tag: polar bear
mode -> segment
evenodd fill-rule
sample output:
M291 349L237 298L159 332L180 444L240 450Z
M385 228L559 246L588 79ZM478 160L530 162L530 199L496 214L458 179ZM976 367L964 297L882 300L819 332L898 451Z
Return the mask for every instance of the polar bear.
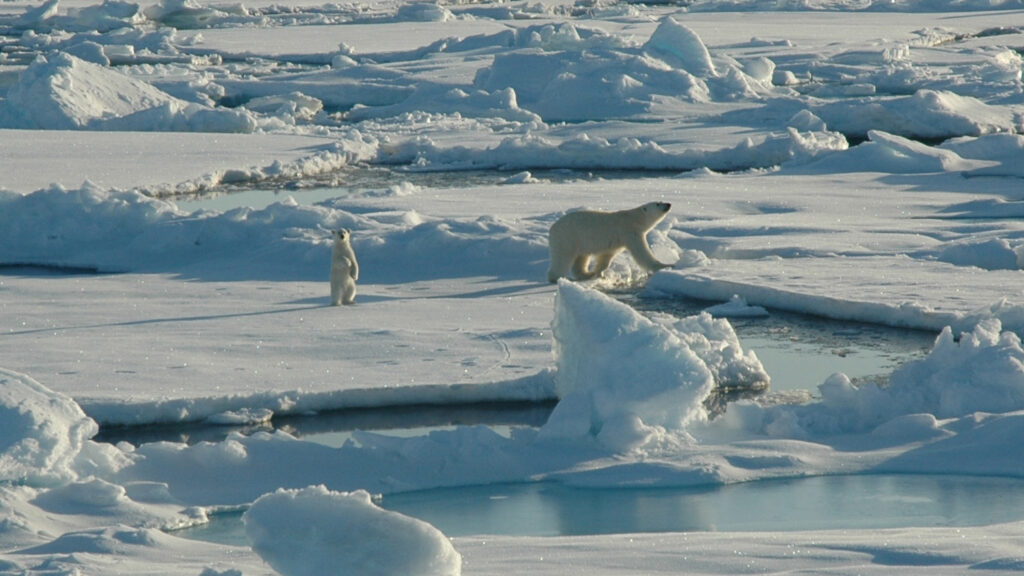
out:
M334 239L330 272L331 300L332 305L353 304L356 296L356 284L359 274L358 263L350 241L351 235L350 231L346 229L340 229L331 232Z
M549 282L555 282L572 270L573 277L579 281L596 277L609 267L613 258L623 250L628 250L635 261L648 272L669 266L658 261L651 251L646 239L646 234L665 218L672 205L665 202L651 202L635 208L613 212L594 210L584 210L568 213L555 222L550 228L549 243L551 261L547 276Z

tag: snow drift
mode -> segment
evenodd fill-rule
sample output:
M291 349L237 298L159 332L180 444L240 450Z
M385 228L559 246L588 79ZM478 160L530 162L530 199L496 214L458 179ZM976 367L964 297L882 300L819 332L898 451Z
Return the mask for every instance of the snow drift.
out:
M94 130L190 131L195 132L252 132L257 128L256 118L244 111L213 108L180 100L145 82L127 76L113 69L82 60L67 53L59 52L47 57L39 56L21 75L17 83L10 88L6 98L0 101L0 128L71 130L87 129Z
M256 552L284 576L319 576L332 573L358 574L362 576L390 576L400 574L411 576L458 576L461 572L461 557L446 537L432 526L419 520L379 508L366 490L347 493L332 492L321 485L298 490L280 490L259 498L244 515L246 530Z
M97 433L98 427L71 398L49 390L28 376L0 368L0 481L40 485L57 484L75 479L77 475L73 468L74 461L86 442Z
M703 403L716 386L742 385L747 386L768 382L769 378L753 354L744 354L728 322L712 320L708 315L677 321L654 322L599 292L562 279L558 285L555 316L552 326L554 352L557 364L556 385L560 400L541 432L542 438L583 439L592 437L614 450L624 451L659 442L685 440L688 427L708 420Z
M955 340L949 327L943 330L927 358L906 363L893 372L888 382L854 384L843 374L835 374L820 386L821 401L792 406L760 406L746 401L730 408L747 428L771 436L810 438L832 435L870 432L882 436L898 431L902 435L943 436L940 420L962 418L984 413L1020 413L1024 408L1024 350L1019 337L1011 332L1004 332L998 319L987 319ZM1011 468L1020 469L1016 462Z

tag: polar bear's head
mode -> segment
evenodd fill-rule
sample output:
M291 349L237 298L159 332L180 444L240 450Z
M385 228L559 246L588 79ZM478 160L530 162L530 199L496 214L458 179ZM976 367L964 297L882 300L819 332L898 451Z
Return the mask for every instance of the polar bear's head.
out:
M638 210L642 213L644 222L648 230L652 228L665 218L671 208L671 204L666 202L650 202L639 207Z
M641 206L645 213L659 215L663 217L671 208L671 204L666 202L651 202Z
M332 232L332 236L336 242L344 243L350 241L350 231L347 229L341 228L343 229L333 230Z

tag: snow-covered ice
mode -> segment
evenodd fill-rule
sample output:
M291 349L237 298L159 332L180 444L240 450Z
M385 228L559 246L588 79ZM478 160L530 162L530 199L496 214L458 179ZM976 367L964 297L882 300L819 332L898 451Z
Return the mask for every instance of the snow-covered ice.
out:
M260 497L245 514L245 526L256 552L281 574L314 576L333 572L344 566L343 571L371 576L402 574L425 576L458 576L461 572L461 557L444 535L427 523L393 512L383 510L373 503L369 493L362 490L349 493L331 492L321 485L293 491L280 490Z
M1022 153L1024 139L1020 1L712 2L634 4L625 2L452 3L381 1L342 4L47 1L0 4L0 512L0 572L15 574L309 574L328 566L374 574L609 574L788 572L959 574L970 568L1009 574L1024 569L1024 520L992 525L804 532L673 533L537 538L483 535L449 538L424 522L379 508L374 496L441 487L546 481L587 488L708 486L820 475L961 474L1024 479L1024 334ZM770 373L729 324L782 311L932 331L933 349L873 382L835 373L802 394L775 394ZM579 207L621 209L654 199L673 203L673 213L647 236L658 259L676 264L648 277L625 256L592 283L545 283L548 226ZM453 426L410 437L357 431L339 448L306 441L281 430L249 432L241 426L333 409L558 400L541 427ZM100 426L186 423L239 428L217 442L106 443L95 440ZM329 307L329 229L350 228L361 269L358 305ZM189 541L174 531L244 511L250 547ZM639 313L608 293L706 301L706 312L689 317ZM768 391L709 410L708 399L718 388Z

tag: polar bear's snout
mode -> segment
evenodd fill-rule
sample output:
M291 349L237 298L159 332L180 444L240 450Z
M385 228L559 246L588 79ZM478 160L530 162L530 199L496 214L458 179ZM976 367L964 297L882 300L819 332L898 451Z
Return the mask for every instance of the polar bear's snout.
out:
M657 204L658 208L662 210L664 212L668 212L671 208L671 204L666 202L658 202Z

